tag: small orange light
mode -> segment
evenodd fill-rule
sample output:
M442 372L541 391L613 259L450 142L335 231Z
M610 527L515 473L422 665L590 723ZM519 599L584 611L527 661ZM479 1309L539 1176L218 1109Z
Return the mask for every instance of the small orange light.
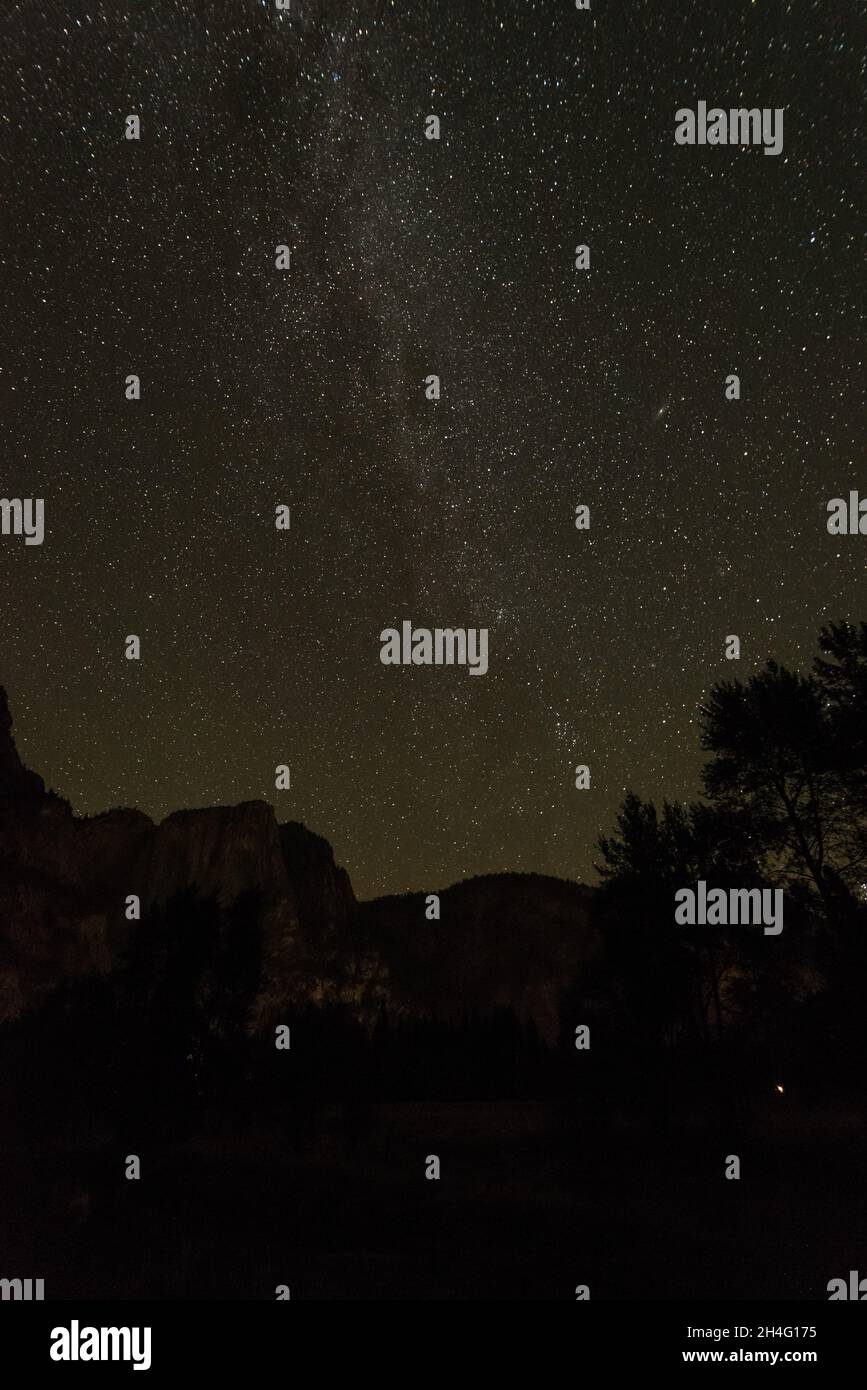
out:
M784 1094L784 1088L782 1084L777 1084L775 1090L780 1094Z

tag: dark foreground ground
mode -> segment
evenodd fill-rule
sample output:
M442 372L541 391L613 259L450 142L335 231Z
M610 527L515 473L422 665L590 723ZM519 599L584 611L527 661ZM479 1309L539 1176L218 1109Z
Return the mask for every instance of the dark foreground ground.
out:
M339 1112L323 1110L303 1145L285 1134L249 1131L150 1144L94 1135L66 1146L6 1143L0 1152L0 1277L43 1277L48 1298L273 1300L277 1284L289 1285L292 1299L574 1299L576 1284L588 1284L593 1299L715 1298L825 1300L828 1280L867 1265L867 1133L860 1115L844 1104L800 1110L781 1101L735 1136L698 1115L660 1132L642 1131L622 1116L582 1123L545 1103L387 1105L349 1124ZM131 1151L143 1159L140 1181L124 1179L124 1158ZM725 1180L726 1155L737 1152L741 1160L741 1181ZM432 1153L441 1158L441 1180L425 1179L425 1159Z

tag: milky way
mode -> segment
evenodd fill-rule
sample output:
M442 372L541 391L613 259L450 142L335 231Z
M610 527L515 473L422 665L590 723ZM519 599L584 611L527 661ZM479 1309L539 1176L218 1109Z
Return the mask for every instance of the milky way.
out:
M0 654L22 754L82 814L131 803L158 817L178 807L264 798L329 837L360 894L442 886L465 875L508 868L591 878L595 836L609 827L625 788L676 799L698 791L697 706L713 681L758 670L770 656L806 667L823 621L867 616L864 538L828 535L826 501L866 483L863 462L863 221L857 201L867 33L859 7L846 3L603 4L581 13L567 0L296 0L286 14L264 0L24 3L0 14L3 295L1 495L45 498L46 539L40 548L0 539ZM378 634L407 619L422 627L488 627L490 671L474 681L461 668L383 667ZM675 146L675 109L697 104L786 108L784 150ZM125 635L142 637L142 661L124 660ZM291 766L291 791L275 791L274 767ZM740 635L741 662L724 660L726 635ZM124 399L127 374L141 375L142 400ZM140 115L141 140L123 139L127 114ZM575 790L576 764L591 767L591 790ZM740 375L741 400L724 399L727 374ZM279 503L291 506L291 531L274 529ZM277 245L292 248L291 270L275 270ZM425 399L427 375L441 376L441 400ZM575 270L576 245L590 246L590 270ZM441 140L424 138L428 115L440 116ZM575 529L577 505L590 506L590 530Z

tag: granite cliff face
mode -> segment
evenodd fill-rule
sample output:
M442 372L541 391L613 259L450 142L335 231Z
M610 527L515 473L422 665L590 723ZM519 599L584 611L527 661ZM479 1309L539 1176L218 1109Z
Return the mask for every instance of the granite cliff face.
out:
M498 874L466 880L440 893L440 920L427 920L425 894L386 897L359 905L356 921L371 995L380 994L393 1014L430 1014L457 1024L468 1014L511 1008L521 1021L533 1020L544 1039L552 1043L558 1034L560 1006L564 992L599 950L599 940L590 920L591 889L567 881L535 874Z
M12 721L6 689L0 686L0 797L13 797L20 803L41 801L46 795L43 780L37 775L27 770L21 762L11 733Z
M174 812L153 828L147 849L138 870L143 906L166 900L177 892L196 884L203 894L213 894L223 907L244 891L259 890L266 898L279 897L290 891L282 856L279 829L273 808L263 801L253 801L230 807L207 808Z
M394 1015L431 1016L451 1021L508 1007L523 1019L532 1019L547 1040L556 1037L561 996L599 947L590 919L590 890L561 880L535 875L496 875L465 881L440 893L440 920L428 920L423 893L357 904L347 873L336 864L329 842L297 822L278 824L273 807L263 801L175 812L156 825L142 812L123 808L83 819L22 764L15 747L6 693L0 688L0 1019L14 1017L45 997L59 983L114 968L136 932L146 945L148 914L184 891L196 890L227 912L240 895L254 892L262 908L261 988L253 1014L254 1024L268 1028L288 1002L342 998L367 1022L373 1022L384 1004ZM141 900L142 923L127 921L125 904L132 893Z
M289 960L300 934L305 933L307 952L317 932L330 937L347 924L356 904L347 874L335 865L329 844L296 822L279 826L273 808L263 801L175 812L156 825L140 811L119 808L93 817L75 817L68 802L46 790L42 778L23 767L15 745L6 693L0 686L0 1017L14 1017L60 982L113 968L137 927L124 911L128 895L139 896L143 921L148 910L191 888L226 908L241 894L252 890L261 897L267 939L280 941L276 967L298 982L298 971Z

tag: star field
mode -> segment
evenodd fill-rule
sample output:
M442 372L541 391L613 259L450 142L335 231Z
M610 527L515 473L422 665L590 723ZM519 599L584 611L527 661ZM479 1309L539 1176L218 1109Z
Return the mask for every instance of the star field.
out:
M133 804L158 818L177 808L263 798L328 837L360 895L440 886L476 872L531 870L592 879L595 837L609 828L626 787L661 800L698 793L697 709L711 683L778 661L808 667L821 623L867 611L864 538L828 535L825 503L866 483L863 461L863 114L867 27L857 7L837 0L665 5L630 0L577 12L569 0L296 0L287 14L262 0L24 3L0 15L3 319L0 373L3 496L45 498L45 544L0 538L0 660L22 756L82 814ZM490 672L380 665L379 632L402 622L490 629ZM697 103L785 108L784 149L676 147L674 110ZM742 661L724 660L725 635L740 635ZM128 633L142 637L141 662L123 659ZM276 764L291 766L291 791L274 791ZM141 141L122 138L128 113L141 116ZM142 400L124 399L127 374L141 375ZM575 790L574 767L590 765L592 790ZM442 400L425 399L424 378L441 376ZM727 374L740 375L741 400L724 400ZM291 506L291 531L274 530L279 503ZM441 117L441 141L423 137L428 114ZM274 269L278 244L292 248L291 270ZM590 245L591 269L575 270L577 244ZM592 509L589 532L573 524L580 503Z

